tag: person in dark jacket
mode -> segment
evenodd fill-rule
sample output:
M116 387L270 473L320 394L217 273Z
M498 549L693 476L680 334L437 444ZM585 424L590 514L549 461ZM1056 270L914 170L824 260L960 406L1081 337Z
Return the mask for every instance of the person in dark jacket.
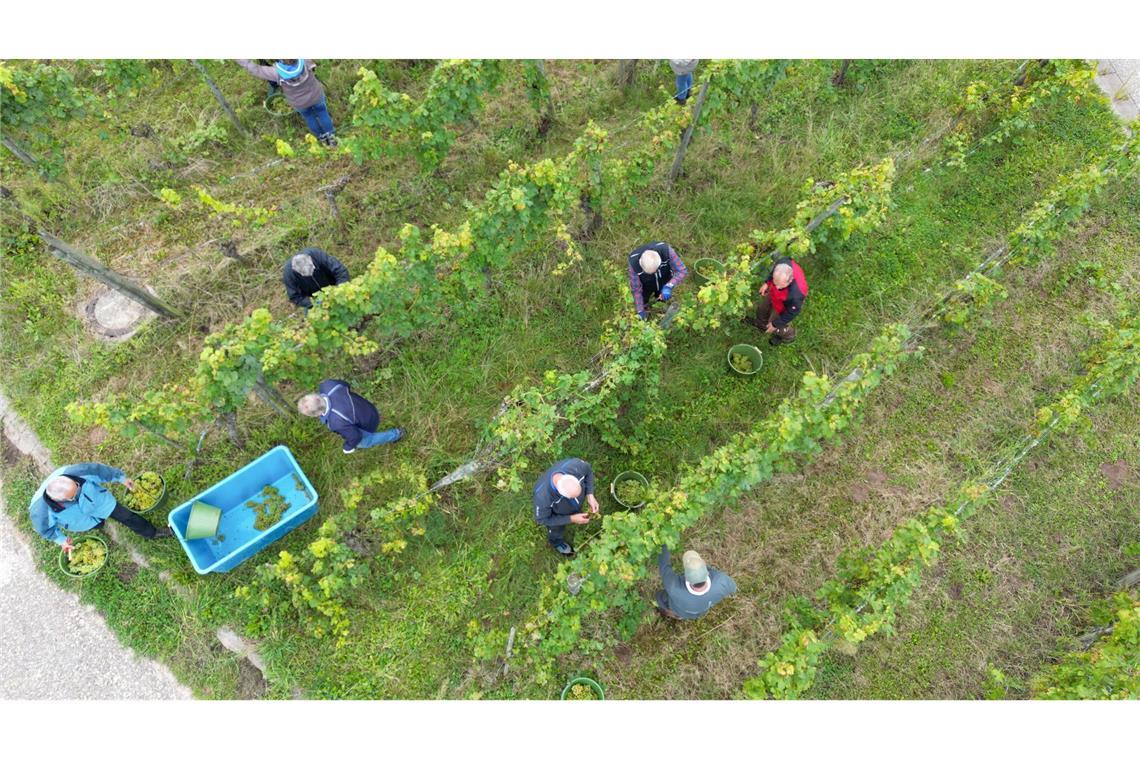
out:
M589 522L590 514L597 514L600 507L594 493L594 475L590 465L579 458L569 458L555 463L539 478L533 490L534 519L540 525L546 528L548 541L554 550L564 556L572 556L575 549L564 539L566 527L569 523L582 524ZM583 511L583 494L589 507L589 514Z
M755 322L756 326L770 334L769 344L791 343L795 338L795 328L791 323L800 313L809 288L803 271L795 261L789 257L782 257L776 261L769 275L759 291L760 299Z
M106 483L124 483L129 490L133 490L135 484L122 470L98 463L79 463L58 468L45 479L30 502L29 512L33 528L44 538L59 544L70 553L71 541L62 531L82 532L101 526L108 517L123 524L139 535L149 539L170 537L174 534L169 527L157 528L146 519L120 505L114 495L105 487Z
M628 255L628 275L635 309L640 318L645 319L648 306L655 299L668 302L675 287L681 283L688 275L687 268L678 255L668 243L656 242L638 248Z
M338 259L320 249L310 247L304 249L285 263L283 281L290 301L307 310L313 306L312 296L325 287L343 284L350 279L349 270Z
M312 134L324 144L330 147L337 147L335 129L328 110L324 87L314 73L316 62L311 59L279 59L272 65L263 65L247 59L240 59L236 62L255 77L280 86L286 100L302 117Z
M725 573L708 567L698 553L692 550L684 552L683 559L684 575L672 571L670 553L667 547L662 547L658 562L660 575L665 589L656 593L657 608L662 615L675 619L694 620L703 616L719 601L736 592L737 588L733 579Z
M309 394L298 400L298 410L305 416L318 417L324 425L344 439L343 453L348 454L359 448L364 449L397 441L403 438L406 431L402 426L379 432L380 416L376 407L370 402L352 391L348 383L342 380L329 379L321 383L316 394Z

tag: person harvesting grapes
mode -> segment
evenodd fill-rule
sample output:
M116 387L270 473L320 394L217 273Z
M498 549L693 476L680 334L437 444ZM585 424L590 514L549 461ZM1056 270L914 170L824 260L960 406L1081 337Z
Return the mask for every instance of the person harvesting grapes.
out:
M329 147L337 147L335 129L327 107L325 88L313 72L317 62L311 59L279 59L272 65L260 65L249 59L238 59L237 63L248 72L258 78L280 86L287 103L301 115L312 134L323 144Z
M298 409L304 416L317 417L331 431L341 436L344 440L343 453L348 454L359 448L365 449L384 444L396 442L404 437L406 431L402 426L378 432L380 417L378 410L372 403L352 391L348 383L342 380L329 379L319 384L318 393L305 395L298 400Z
M82 532L101 526L108 517L124 525L137 534L147 539L165 538L174 535L169 527L157 528L146 519L120 505L112 492L104 486L108 483L122 483L130 490L135 489L135 482L119 469L100 463L79 463L59 468L45 479L30 502L29 512L33 528L44 538L59 544L70 553L72 542L62 531Z
M800 313L809 288L803 270L791 257L783 257L777 260L759 292L760 299L754 324L770 335L769 344L774 345L793 342L796 334L795 328L791 323Z
M656 595L657 610L664 616L673 619L694 620L703 616L717 603L737 590L734 580L723 572L708 567L702 557L695 551L689 550L684 553L682 559L684 571L683 575L672 570L670 553L668 547L662 547L658 562L660 576L665 588Z
M647 310L653 299L668 302L675 287L681 283L688 275L688 269L673 248L665 242L655 242L639 247L628 255L628 274L635 310L640 318L645 319L647 315Z
M313 305L312 297L323 288L343 284L351 278L346 266L335 257L318 248L308 247L293 256L284 264L283 281L289 301L308 311Z
M573 556L575 550L565 539L566 526L570 524L584 524L590 521L590 514L597 514L600 507L594 493L594 474L591 466L580 458L568 458L555 463L537 480L532 497L535 522L546 528L548 541L555 551L566 557ZM589 514L583 511L583 494L589 507Z

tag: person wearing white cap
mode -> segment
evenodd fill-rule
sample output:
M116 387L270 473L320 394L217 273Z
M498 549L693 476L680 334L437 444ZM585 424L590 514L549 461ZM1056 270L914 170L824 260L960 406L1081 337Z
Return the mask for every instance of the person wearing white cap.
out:
M628 255L628 274L635 310L641 319L646 319L647 309L654 299L667 302L671 297L674 288L686 278L688 273L687 268L676 252L667 242L655 242L639 247Z
M736 592L737 588L733 579L725 573L709 567L697 552L690 550L683 554L684 575L672 571L669 547L662 547L658 562L660 575L665 589L658 592L656 598L658 611L664 616L675 619L694 620L703 616L719 601Z
M539 478L533 490L534 520L546 528L548 541L554 550L565 557L573 556L575 549L564 539L566 526L572 523L583 524L589 522L591 514L597 514L600 506L594 494L594 474L590 465L579 458L569 458L555 463ZM589 513L583 512L583 500L589 505Z

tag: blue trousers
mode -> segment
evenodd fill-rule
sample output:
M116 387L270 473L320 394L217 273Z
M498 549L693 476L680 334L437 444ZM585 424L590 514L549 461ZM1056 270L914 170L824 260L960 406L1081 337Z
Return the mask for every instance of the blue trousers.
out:
M693 73L677 75L676 79L677 93L675 96L679 101L684 102L689 96L693 81Z
M334 135L334 127L327 106L327 100L323 95L319 102L307 108L298 109L298 113L302 116L311 132L318 138Z
M384 444L390 443L396 441L400 436L397 428L392 428L384 431L372 432L365 432L357 448L365 449Z

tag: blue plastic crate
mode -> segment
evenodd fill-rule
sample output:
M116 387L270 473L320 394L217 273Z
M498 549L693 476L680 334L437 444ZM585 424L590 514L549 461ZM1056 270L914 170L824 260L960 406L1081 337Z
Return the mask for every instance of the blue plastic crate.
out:
M277 446L210 488L196 495L171 511L168 517L168 523L198 573L227 572L303 523L317 512L318 495L287 447ZM266 485L274 485L289 503L279 522L263 531L254 529L255 513L245 505L250 500L260 501L259 494ZM191 506L197 500L222 509L217 535L208 538L186 539L185 534ZM305 488L304 493L296 489L295 475Z

